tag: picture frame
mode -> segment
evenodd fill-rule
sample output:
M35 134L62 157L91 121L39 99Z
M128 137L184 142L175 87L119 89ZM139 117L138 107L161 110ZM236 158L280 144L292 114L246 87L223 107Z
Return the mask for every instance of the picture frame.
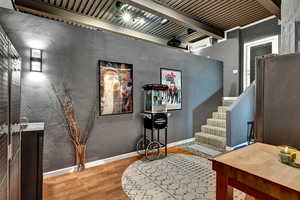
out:
M119 115L124 114L128 114L133 113L133 65L131 64L101 60L98 61L99 77L98 83L99 87L99 116Z
M167 85L169 86L168 93L168 99L167 110L170 111L178 110L182 110L182 71L177 69L165 68L160 68L160 83L163 84Z

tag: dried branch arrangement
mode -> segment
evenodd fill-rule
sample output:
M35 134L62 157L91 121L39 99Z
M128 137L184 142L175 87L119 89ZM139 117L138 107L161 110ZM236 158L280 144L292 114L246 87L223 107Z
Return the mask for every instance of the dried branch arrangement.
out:
M71 90L67 87L65 83L64 83L62 87L63 88L59 90L54 86L52 85L54 91L60 104L67 127L69 135L73 145L75 153L75 160L77 168L77 171L82 171L85 169L86 155L86 146L90 135L93 129L96 113L96 103L94 103L89 114L89 115L86 126L82 134L81 132L78 121L76 117L71 96Z

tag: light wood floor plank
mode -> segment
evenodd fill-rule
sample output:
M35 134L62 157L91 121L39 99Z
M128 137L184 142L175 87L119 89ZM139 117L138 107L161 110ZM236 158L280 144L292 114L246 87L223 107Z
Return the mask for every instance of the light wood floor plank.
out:
M84 172L76 173L71 173L51 178L45 179L43 186L43 199L46 200L128 200L127 195L122 191L121 181L122 175L128 166L142 157L140 156L133 157L94 167L86 169ZM172 147L168 149L168 153L181 153L193 155L201 157L200 155L193 153L187 151L178 147Z

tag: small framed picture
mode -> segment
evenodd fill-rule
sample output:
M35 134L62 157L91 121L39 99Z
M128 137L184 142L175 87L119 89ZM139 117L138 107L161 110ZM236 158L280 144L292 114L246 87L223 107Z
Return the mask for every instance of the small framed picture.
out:
M100 116L111 115L127 114L133 112L133 65L129 64L113 62L99 60L99 78L100 76L99 85L99 105L99 110Z
M161 84L164 84L169 86L168 92L167 95L167 109L170 110L181 110L182 108L182 72L179 70L163 68L161 68L160 71L160 76Z

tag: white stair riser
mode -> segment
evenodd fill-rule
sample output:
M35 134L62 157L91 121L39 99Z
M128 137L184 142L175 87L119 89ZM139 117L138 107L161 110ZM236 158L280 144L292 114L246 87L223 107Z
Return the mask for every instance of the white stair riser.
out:
M225 139L220 137L208 135L204 133L198 133L200 134L196 134L195 140L197 141L195 142L202 143L212 145L216 147L224 149L226 145L226 140L223 140Z
M236 100L223 100L223 104L221 105L225 106L229 106L228 107L232 105L235 101Z
M226 120L212 119L208 119L207 122L208 125L213 126L219 127L226 128Z
M226 120L226 113L218 112L213 112L213 118L216 119L221 119Z
M217 136L224 137L226 137L226 129L217 127L206 126L202 126L201 129L202 132Z

